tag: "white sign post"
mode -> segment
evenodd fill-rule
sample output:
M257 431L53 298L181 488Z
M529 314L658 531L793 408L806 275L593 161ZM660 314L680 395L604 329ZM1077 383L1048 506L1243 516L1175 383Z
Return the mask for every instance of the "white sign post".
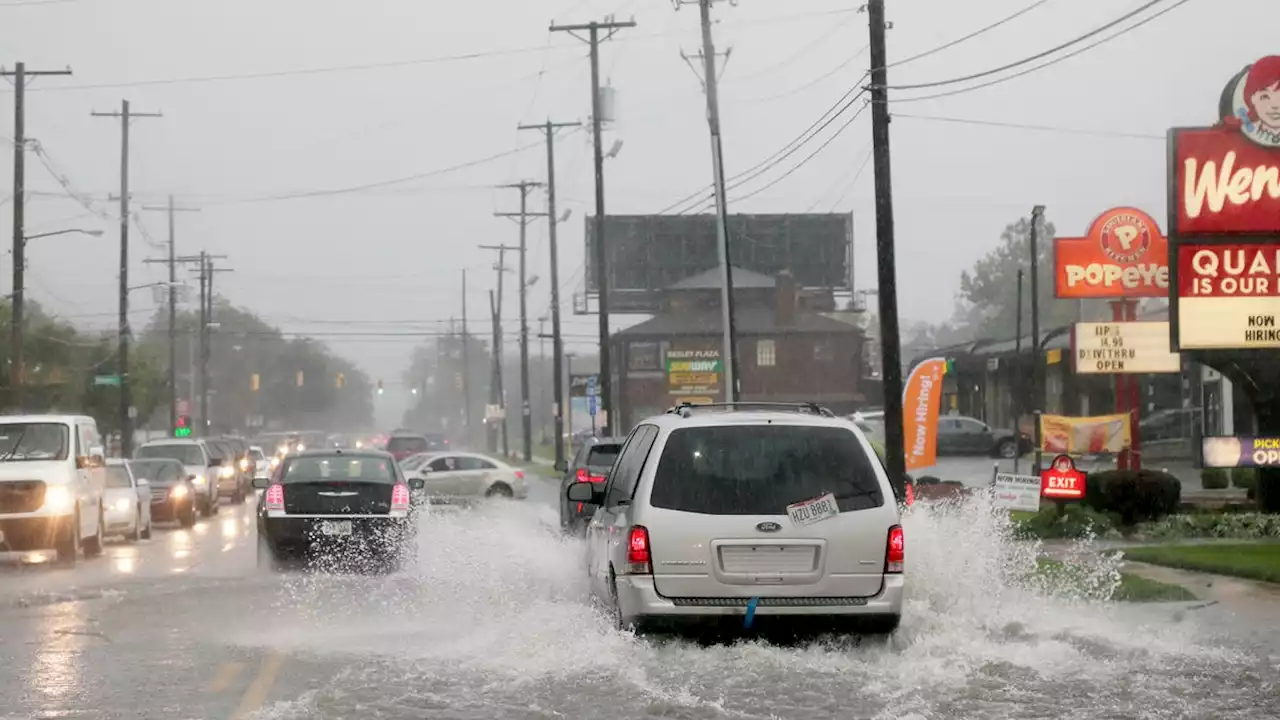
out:
M1041 496L1041 481L1039 477L1027 475L1020 475L1008 473L996 473L993 484L993 497L995 506L1007 509L1034 512L1039 512Z
M1126 374L1179 373L1181 369L1180 356L1170 350L1169 322L1113 322L1109 323L1076 323L1074 327L1073 352L1075 371L1079 374Z

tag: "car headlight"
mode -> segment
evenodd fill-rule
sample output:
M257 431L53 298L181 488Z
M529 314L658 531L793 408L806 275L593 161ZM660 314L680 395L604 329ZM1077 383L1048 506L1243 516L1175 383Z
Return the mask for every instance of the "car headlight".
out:
M45 509L55 513L62 513L71 511L75 503L75 498L70 488L63 486L50 486L46 488L44 504Z
M235 472L234 468L230 466L224 466L219 469L219 476L222 478L229 478L233 476Z
M116 511L121 512L127 512L130 508L131 504L129 500L124 498L120 498L115 502L114 507Z
M280 461L280 457L272 457L270 461L270 467L273 469L279 465Z
M250 464L248 459L240 459L239 464L241 471L246 472L249 470Z
M296 446L296 451L299 452L303 452L306 448L304 444L300 443L299 442Z
M203 486L207 484L207 478L203 475L196 475L192 480L193 484L197 486Z
M175 499L182 499L188 496L190 491L187 485L175 485L170 492L171 497Z

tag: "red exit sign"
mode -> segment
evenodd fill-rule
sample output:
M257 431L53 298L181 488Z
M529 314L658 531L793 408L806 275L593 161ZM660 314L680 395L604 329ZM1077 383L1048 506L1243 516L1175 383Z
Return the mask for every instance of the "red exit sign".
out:
M1058 455L1049 467L1041 472L1041 497L1057 500L1081 500L1085 497L1086 489L1086 475L1076 469L1073 461L1068 455Z

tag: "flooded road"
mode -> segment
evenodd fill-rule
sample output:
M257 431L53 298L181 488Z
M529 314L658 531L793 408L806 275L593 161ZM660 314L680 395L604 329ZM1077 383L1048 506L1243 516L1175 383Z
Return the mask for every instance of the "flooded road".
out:
M1220 604L1127 605L1097 601L1113 586L1118 562L1081 548L1081 570L1095 580L1093 592L1030 586L1024 578L1035 560L1035 547L1005 539L1002 526L981 507L946 514L917 508L906 519L910 597L902 628L886 645L841 639L781 647L755 640L709 647L684 639L647 639L613 631L587 600L578 543L558 536L551 483L536 483L530 500L425 517L415 563L396 574L378 576L341 576L301 571L275 574L257 570L250 508L228 508L189 531L158 529L154 539L136 546L111 546L106 557L69 570L5 561L0 574L0 718L597 718L1280 718L1280 629Z

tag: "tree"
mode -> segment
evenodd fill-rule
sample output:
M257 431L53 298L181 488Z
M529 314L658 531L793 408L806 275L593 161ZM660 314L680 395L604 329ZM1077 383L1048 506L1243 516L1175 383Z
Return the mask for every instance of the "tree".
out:
M957 325L970 327L976 337L1011 338L1015 335L1017 323L1017 272L1024 270L1022 325L1023 333L1029 333L1031 328L1030 275L1030 219L1023 218L1005 227L998 246L961 275L960 306L956 314ZM1056 232L1053 224L1045 221L1038 238L1037 249L1040 313L1041 332L1079 319L1080 307L1076 302L1055 299L1053 240Z

